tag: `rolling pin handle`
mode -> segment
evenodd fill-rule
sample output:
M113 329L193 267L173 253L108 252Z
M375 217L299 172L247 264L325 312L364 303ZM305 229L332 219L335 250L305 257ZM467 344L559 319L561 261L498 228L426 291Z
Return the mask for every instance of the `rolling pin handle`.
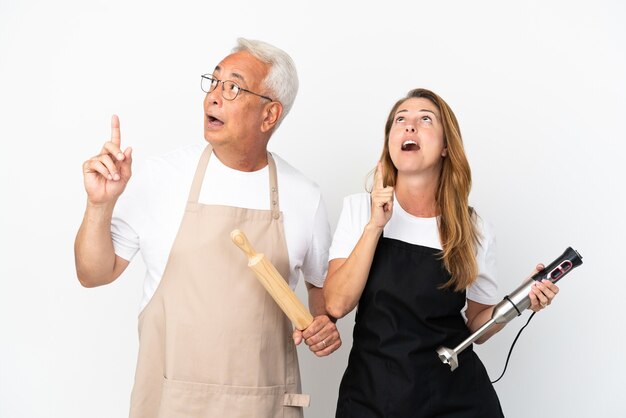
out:
M255 256L256 253L249 242L245 234L239 229L236 229L231 232L231 238L236 245L246 254L249 259Z

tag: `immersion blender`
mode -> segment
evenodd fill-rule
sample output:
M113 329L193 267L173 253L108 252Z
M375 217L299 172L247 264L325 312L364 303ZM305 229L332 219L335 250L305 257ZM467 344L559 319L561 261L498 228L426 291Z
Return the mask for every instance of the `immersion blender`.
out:
M529 307L531 303L529 295L532 285L537 281L541 281L548 278L553 284L562 278L572 270L582 264L582 256L575 250L569 246L562 255L542 270L524 281L518 288L508 295L499 303L494 307L491 319L482 326L475 332L453 349L441 346L437 350L440 359L444 364L449 364L453 372L458 366L458 354L461 352L496 324L505 324L516 317L521 315L523 311Z

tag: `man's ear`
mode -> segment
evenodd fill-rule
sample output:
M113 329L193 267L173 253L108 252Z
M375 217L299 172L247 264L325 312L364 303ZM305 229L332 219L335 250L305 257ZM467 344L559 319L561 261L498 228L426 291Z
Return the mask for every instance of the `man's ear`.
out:
M279 102L271 102L270 104L266 105L263 122L261 128L261 132L268 132L275 128L276 125L282 114L283 110L282 104Z

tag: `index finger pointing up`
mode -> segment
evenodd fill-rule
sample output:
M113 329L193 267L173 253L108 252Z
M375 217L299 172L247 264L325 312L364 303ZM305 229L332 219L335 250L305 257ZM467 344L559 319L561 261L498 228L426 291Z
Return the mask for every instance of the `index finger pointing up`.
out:
M120 123L117 115L112 115L111 122L111 142L119 146L121 143Z

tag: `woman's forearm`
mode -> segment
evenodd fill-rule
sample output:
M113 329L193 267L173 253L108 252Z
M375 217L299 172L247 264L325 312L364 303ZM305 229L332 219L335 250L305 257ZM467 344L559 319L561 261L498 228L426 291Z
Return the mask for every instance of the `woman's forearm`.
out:
M340 318L346 315L356 307L366 283L378 241L382 232L382 228L367 224L357 244L347 259L334 259L329 263L328 274L324 286L324 294L327 312L335 318Z

